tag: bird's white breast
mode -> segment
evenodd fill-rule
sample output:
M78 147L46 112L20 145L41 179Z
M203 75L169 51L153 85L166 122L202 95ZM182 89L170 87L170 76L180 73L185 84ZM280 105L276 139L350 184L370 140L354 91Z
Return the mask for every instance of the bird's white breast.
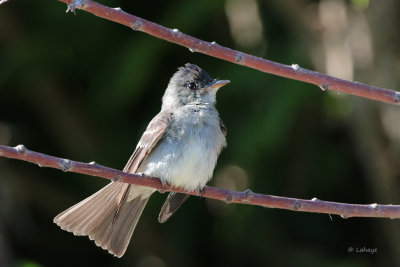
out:
M226 144L225 137L222 132L220 126L220 121L218 113L214 107L203 105L189 105L178 109L174 112L172 120L164 135L153 150L144 161L141 167L141 171L147 175L158 177L177 187L182 187L188 190L194 190L203 187L211 179L218 156L221 150Z

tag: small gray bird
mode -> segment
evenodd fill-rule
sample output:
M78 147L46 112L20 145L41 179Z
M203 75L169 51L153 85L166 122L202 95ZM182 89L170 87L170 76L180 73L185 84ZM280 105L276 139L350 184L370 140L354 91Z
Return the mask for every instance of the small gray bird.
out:
M226 128L221 120L215 107L217 90L230 81L212 79L210 75L196 65L189 63L179 69L171 78L162 100L162 109L152 120L138 143L136 148L124 169L125 172L138 173L160 178L163 183L167 182L174 186L183 188L188 191L201 190L211 178L219 155L222 149L226 144ZM116 256L121 257L125 252L140 216L149 198L156 190L152 188L127 184L118 182L112 182L94 194L56 216L54 222L63 229L82 236L86 235L99 246ZM171 192L162 207L159 216L159 222L165 222L180 206L190 195Z

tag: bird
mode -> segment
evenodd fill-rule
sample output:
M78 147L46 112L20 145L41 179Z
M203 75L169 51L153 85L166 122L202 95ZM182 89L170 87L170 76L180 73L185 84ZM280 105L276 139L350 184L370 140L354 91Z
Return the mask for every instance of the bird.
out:
M216 102L216 94L219 88L231 81L214 79L205 71L196 65L187 63L176 71L171 78L162 98L161 111L151 120L126 165L123 172L136 173L159 178L164 185L168 183L173 186L183 188L187 191L203 190L204 186L211 179L219 156L226 143L227 130L215 106ZM134 230L143 211L150 197L157 189L124 183L112 180L110 183L92 195L54 217L54 222L64 230L71 232L78 236L88 236L97 245L117 257L122 257L126 251ZM158 221L162 223L168 220L190 195L183 193L170 192L159 214Z

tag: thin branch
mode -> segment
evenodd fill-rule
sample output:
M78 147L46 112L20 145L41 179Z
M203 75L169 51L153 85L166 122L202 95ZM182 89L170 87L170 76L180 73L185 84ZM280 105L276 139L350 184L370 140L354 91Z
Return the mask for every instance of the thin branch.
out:
M324 91L330 90L362 97L388 103L400 104L400 92L368 85L356 82L352 82L337 78L313 71L302 68L295 64L290 66L278 63L254 56L222 46L214 42L206 42L183 33L176 29L171 29L127 13L119 8L111 8L90 0L58 0L68 4L68 11L75 12L75 8L84 10L102 18L122 24L135 30L144 32L155 37L186 47L192 52L198 52L204 54L268 73L316 85Z
M271 208L276 208L297 211L319 213L334 214L339 215L344 218L355 217L367 217L400 218L400 205L384 205L372 204L366 205L341 203L324 201L315 198L308 200L266 195L255 193L248 189L242 192L233 191L207 186L206 186L202 196L206 198L214 199L224 201L227 203L235 203L253 205ZM167 191L172 191L200 196L201 192L188 192L180 188L171 187L168 183L164 188L158 178L143 176L136 174L125 173L121 171L100 165L94 162L88 163L84 163L52 156L28 150L22 145L11 147L0 145L0 156L4 157L17 159L37 164L41 167L49 167L59 169L65 171L78 173L105 178L115 181L150 187L157 189L162 192Z

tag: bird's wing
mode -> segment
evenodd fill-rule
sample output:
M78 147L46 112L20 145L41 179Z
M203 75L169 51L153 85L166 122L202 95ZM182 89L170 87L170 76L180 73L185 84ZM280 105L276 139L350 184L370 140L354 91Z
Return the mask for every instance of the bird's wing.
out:
M142 136L137 145L135 150L131 156L123 170L125 172L132 173L136 173L140 166L143 161L156 145L162 137L166 130L172 117L172 113L166 112L159 112L151 121ZM121 194L115 215L114 219L117 219L119 211L125 201L124 200L127 196L131 185L127 183L122 191L121 189Z
M135 173L139 168L141 164L147 155L151 152L154 147L162 137L165 131L168 126L172 116L172 113L166 112L161 112L155 116L149 124L138 143L136 148L123 170L124 172Z

